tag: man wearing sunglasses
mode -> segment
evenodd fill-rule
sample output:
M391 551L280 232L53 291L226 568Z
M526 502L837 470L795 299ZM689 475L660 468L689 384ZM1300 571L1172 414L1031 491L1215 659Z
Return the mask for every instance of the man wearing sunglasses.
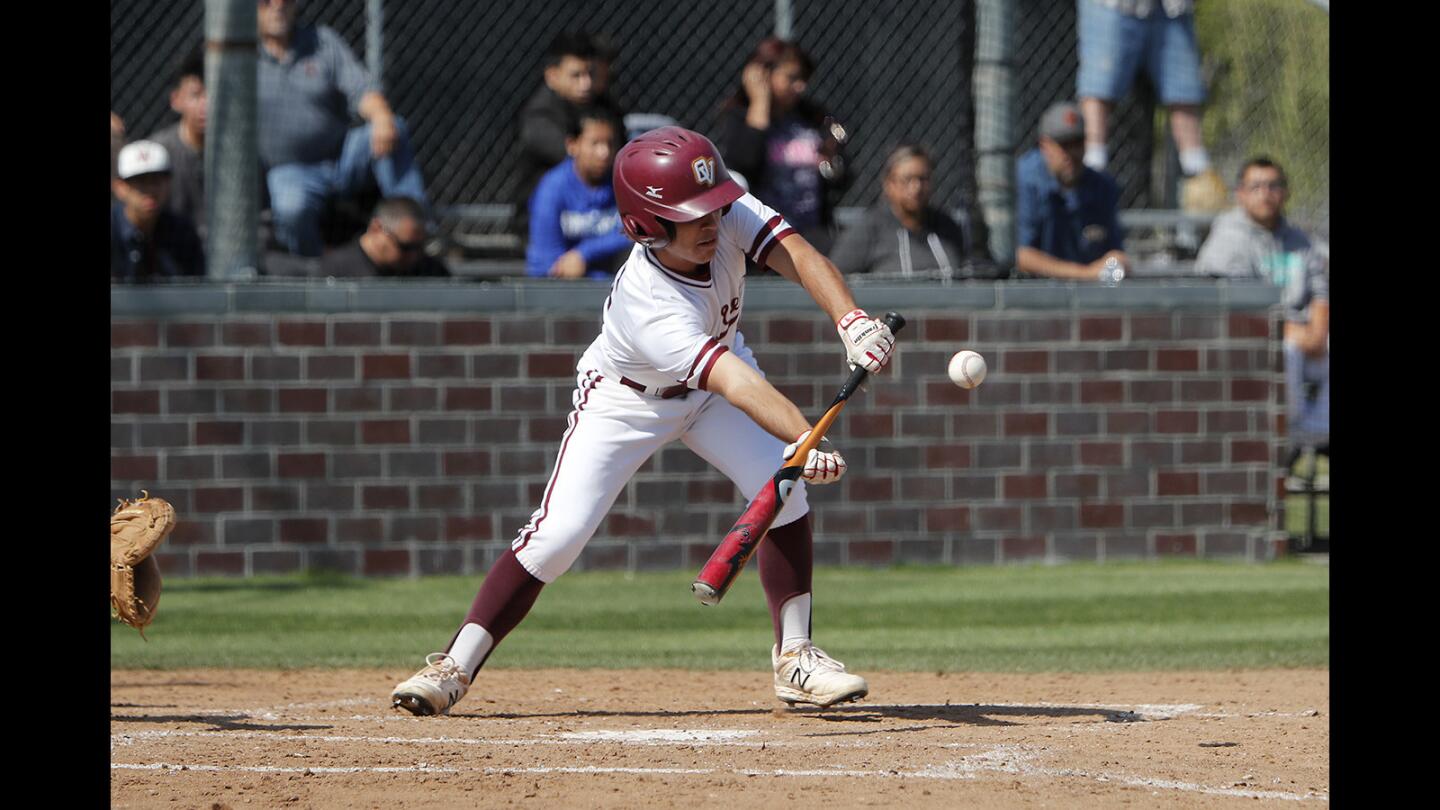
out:
M324 255L321 261L321 275L337 277L449 277L449 270L440 260L424 253L424 246L427 234L423 208L415 200L405 197L392 197L384 200L378 204L366 232L353 241Z

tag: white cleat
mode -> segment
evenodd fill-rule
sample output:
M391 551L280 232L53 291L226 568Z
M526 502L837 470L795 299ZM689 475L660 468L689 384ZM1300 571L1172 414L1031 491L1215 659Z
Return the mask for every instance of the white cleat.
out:
M396 687L392 693L392 707L402 708L418 716L445 715L467 692L471 682L468 674L462 671L453 659L447 653L433 653L426 656L426 667Z
M788 704L808 703L824 707L840 702L857 700L868 695L868 684L863 677L846 672L845 666L807 641L788 649L782 653L772 646L772 662L774 670L774 684L777 697Z

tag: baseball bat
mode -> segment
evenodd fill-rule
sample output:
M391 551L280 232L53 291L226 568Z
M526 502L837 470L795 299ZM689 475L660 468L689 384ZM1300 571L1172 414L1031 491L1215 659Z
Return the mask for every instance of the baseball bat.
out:
M755 496L712 554L691 586L693 592L703 605L717 605L755 551L800 478L810 450L816 448L850 397L866 379L868 373L864 367L857 365L805 441ZM888 312L883 319L894 335L905 326L905 319L896 312Z

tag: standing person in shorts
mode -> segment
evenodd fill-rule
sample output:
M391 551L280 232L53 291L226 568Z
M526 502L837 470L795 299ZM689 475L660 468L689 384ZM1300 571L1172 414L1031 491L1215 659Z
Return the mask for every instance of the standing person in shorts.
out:
M444 651L427 655L425 668L393 689L392 704L418 715L444 714L461 699L498 643L526 616L542 589L572 566L627 482L653 453L677 438L726 475L746 498L759 490L813 428L800 410L765 379L739 329L747 259L803 286L836 325L850 363L876 373L887 364L895 342L888 326L859 309L838 270L777 213L732 180L715 146L698 132L667 126L636 137L616 155L613 179L622 226L635 244L604 305L601 332L577 363L577 386L552 475L535 512L485 578L468 614ZM772 663L776 696L784 701L827 705L866 696L869 685L813 644L811 637L812 535L804 482L829 485L844 476L847 462L824 442L807 457L802 479L759 546L758 568L774 628Z

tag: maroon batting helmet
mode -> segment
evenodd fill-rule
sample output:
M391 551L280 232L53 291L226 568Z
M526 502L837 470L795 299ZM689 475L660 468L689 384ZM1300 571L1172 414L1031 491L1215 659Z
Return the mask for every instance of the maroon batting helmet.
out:
M702 134L676 126L668 126L639 135L620 150L614 162L613 183L617 205L625 232L631 239L653 249L664 248L672 236L660 221L689 222L731 204L746 192L730 177L715 146Z

